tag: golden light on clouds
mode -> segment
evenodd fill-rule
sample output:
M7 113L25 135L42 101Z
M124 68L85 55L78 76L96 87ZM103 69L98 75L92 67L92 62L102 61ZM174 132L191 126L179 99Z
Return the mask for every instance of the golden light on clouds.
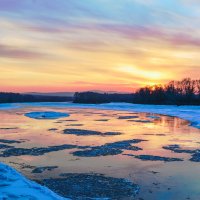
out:
M23 0L19 2L13 0L13 5L5 1L0 3L0 24L1 28L0 53L0 82L1 90L6 91L69 91L100 90L131 91L146 84L150 85L154 84L165 83L173 79L179 79L189 76L192 78L199 78L200 70L200 36L199 23L200 15L195 6L184 1L184 3L174 3L176 7L171 7L163 1L154 2L150 0L152 7L148 1L139 1L119 0L118 5L114 6L117 2L110 0L106 3L106 8L103 2L98 0L75 1L70 0L66 1L58 0L56 6L54 1L48 1L48 5L38 3L39 1L28 1L28 4ZM184 13L186 8L192 13ZM41 16L36 12L43 13Z
M163 80L161 79L166 78L166 74L156 71L149 70L148 72L148 70L144 70L138 67L134 66L122 66L118 68L119 71L134 75L134 76L143 78L149 80L147 79L152 80Z

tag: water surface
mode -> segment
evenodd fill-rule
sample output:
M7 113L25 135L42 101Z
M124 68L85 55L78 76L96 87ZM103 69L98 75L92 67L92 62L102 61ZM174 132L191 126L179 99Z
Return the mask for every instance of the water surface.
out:
M164 146L173 145L180 145L181 149L192 150L200 149L200 130L189 126L189 122L175 117L164 116L147 113L136 113L124 111L115 111L91 109L67 108L60 109L31 107L5 111L0 111L1 120L0 127L0 144L11 146L12 149L18 149L17 154L10 155L8 150L6 154L7 147L0 149L1 153L0 161L10 165L18 170L29 178L40 182L44 179L58 179L63 174L102 174L106 177L121 178L129 180L140 187L139 193L135 199L160 200L170 200L185 199L200 200L200 162L191 162L192 153L177 153L163 148ZM51 111L69 113L68 117L60 119L44 120L32 119L25 116L26 113L37 111ZM139 158L142 155L154 156L154 158L176 158L184 161L175 161L167 162L154 159L152 160L143 160ZM131 140L137 140L139 141L119 148L119 142L116 148L116 142L130 141ZM20 155L19 148L37 150L38 155L34 155L28 151ZM114 148L112 154L108 152L101 154L107 148ZM119 195L119 199L134 199L129 197ZM82 156L74 152L86 151ZM94 150L101 153L95 155ZM92 151L92 155L87 153ZM19 142L11 142L15 140ZM81 130L84 130L81 135ZM48 148L48 150L42 148Z

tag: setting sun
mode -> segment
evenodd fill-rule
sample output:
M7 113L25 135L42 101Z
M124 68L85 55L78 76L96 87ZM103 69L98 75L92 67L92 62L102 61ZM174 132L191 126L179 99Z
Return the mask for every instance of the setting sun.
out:
M200 60L199 53L200 34L198 20L200 17L197 4L196 2L191 3L187 1L174 2L170 4L165 1L141 1L119 0L117 4L112 0L106 2L98 0L74 1L71 0L67 1L59 0L55 1L29 1L21 0L19 4L14 0L3 1L0 1L0 13L1 17L0 22L1 28L0 57L0 83L2 91L26 92L35 91L45 92L62 91L80 91L95 90L129 92L146 84L158 83L162 84L174 79L176 80L184 78L190 74L190 77L195 79L199 77L199 64ZM184 12L187 8L188 12Z

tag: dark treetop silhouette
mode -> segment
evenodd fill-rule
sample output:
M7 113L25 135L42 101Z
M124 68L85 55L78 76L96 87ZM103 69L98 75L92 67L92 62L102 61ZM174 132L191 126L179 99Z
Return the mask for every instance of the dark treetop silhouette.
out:
M111 94L107 93L87 92L76 92L73 97L51 96L31 95L15 93L0 93L0 103L4 103L27 102L61 102L72 101L75 103L85 103L89 104L92 103L96 104L100 103L121 102L133 103L142 104L175 105L200 105L200 80L193 80L189 78L186 78L180 81L172 81L165 85L161 85L147 86L143 88L138 89L135 93L129 94L121 94L117 93Z
M74 98L74 103L98 103L121 102L125 102L142 104L175 105L200 105L200 79L198 80L193 80L189 78L186 78L181 81L172 81L165 85L161 85L147 86L143 88L141 88L134 93L130 94L109 94L105 93L103 94L92 92L86 92L78 93L80 92L75 93Z
M5 93L1 92L0 95L0 103L12 103L29 102L61 102L72 101L72 97L68 97L52 96L33 95L29 95L16 93Z

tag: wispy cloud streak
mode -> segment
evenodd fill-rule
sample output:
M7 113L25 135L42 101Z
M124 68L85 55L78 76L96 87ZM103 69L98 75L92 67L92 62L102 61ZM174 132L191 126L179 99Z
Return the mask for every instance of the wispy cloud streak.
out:
M32 88L45 91L52 88L63 91L67 89L71 91L90 89L106 89L109 84L109 90L114 89L130 91L134 88L145 84L164 83L169 80L182 78L187 75L196 79L200 71L200 59L199 55L200 45L200 21L199 2L195 0L180 0L176 1L172 0L165 1L161 0L117 0L93 0L58 0L54 1L46 0L0 0L0 34L1 38L0 43L0 67L1 71L0 80L0 84L9 89L18 87L20 92ZM27 85L23 86L25 82Z

